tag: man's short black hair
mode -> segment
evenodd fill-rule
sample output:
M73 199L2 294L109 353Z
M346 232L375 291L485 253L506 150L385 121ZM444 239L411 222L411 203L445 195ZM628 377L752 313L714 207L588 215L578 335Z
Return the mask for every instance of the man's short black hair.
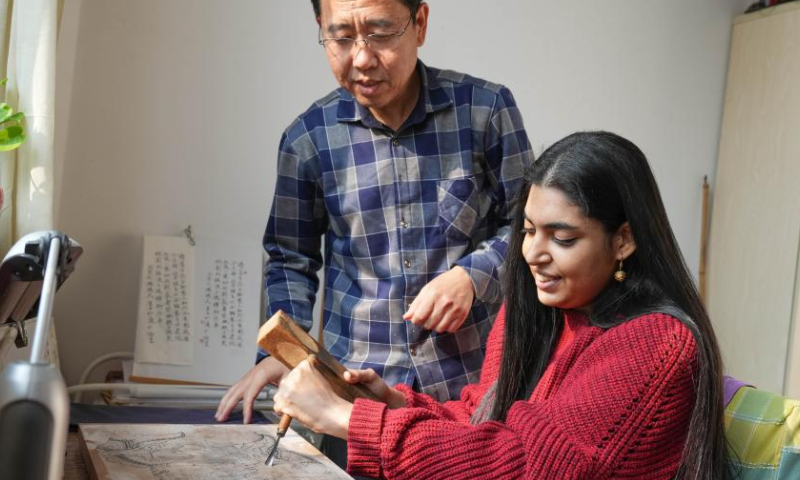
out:
M412 15L416 14L417 10L419 6L422 2L422 0L401 0L403 4L405 4L409 9ZM316 17L320 17L320 0L311 0L311 1Z

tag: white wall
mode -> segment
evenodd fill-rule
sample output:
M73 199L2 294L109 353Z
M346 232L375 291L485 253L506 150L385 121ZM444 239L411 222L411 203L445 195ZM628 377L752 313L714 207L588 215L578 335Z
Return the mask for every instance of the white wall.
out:
M316 39L317 30L308 0L73 0L66 2L59 57L58 157L63 161L57 226L82 243L86 250L72 279L64 285L55 312L64 374L71 385L91 360L108 351L132 350L142 234L177 234L190 223L198 236L228 236L260 243L272 195L277 144L283 128L315 99L336 87ZM537 152L567 134L580 129L608 129L628 137L643 149L653 164L674 228L690 266L697 271L702 177L713 177L718 142L731 22L750 2L739 0L681 0L556 2L509 0L431 0L429 37L420 57L430 65L464 71L510 86L516 97Z

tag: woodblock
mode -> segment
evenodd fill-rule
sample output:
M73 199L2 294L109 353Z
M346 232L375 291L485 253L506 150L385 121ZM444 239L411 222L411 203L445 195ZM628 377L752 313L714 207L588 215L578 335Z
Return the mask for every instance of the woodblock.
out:
M81 424L79 428L82 452L91 480L328 480L353 480L349 476L290 428L280 443L274 465L266 466L263 461L276 442L276 425L178 425L156 424Z
M346 370L324 347L320 345L288 316L282 311L278 311L260 328L258 336L258 345L286 366L292 369L305 360L313 353L318 361L312 363L325 378L340 397L351 402L358 398L365 398L380 401L369 389L362 385L355 385L347 383L343 378L343 374Z

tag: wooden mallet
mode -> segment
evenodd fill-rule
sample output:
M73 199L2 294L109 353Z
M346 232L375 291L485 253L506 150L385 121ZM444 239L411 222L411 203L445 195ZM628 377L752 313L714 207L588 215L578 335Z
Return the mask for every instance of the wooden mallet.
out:
M342 376L346 370L327 350L310 336L282 311L278 311L260 328L258 336L258 345L291 370L307 358L310 364L324 377L338 396L352 403L357 398L364 398L377 401L381 401L375 394L363 385L347 383ZM279 423L276 440L264 464L271 466L277 453L279 440L285 435L292 418L287 414L283 414Z

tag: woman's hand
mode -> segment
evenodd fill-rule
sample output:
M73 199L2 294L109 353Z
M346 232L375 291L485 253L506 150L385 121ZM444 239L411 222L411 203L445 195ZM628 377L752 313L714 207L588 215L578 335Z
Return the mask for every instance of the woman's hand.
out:
M348 383L353 384L361 383L391 408L397 408L404 407L406 403L405 395L400 391L387 385L377 373L372 369L364 370L347 370L344 374L344 378Z
M277 414L288 414L298 420L317 433L323 433L341 438L346 440L349 422L353 405L336 395L326 380L306 359L281 380L279 388L274 397L274 409Z

